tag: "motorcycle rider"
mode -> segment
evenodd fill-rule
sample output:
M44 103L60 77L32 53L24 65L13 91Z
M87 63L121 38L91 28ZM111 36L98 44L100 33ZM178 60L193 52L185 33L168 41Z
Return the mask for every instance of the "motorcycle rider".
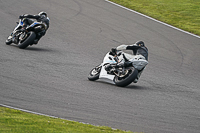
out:
M117 51L124 50L131 50L133 51L133 55L140 55L144 56L147 61L148 61L148 49L145 45L143 41L137 41L136 43L131 45L127 45L123 44L121 45L116 48L112 48L110 52L111 55L116 56L117 56ZM144 69L143 69L139 71L138 72L137 78L134 80L134 83L137 83L140 76ZM131 66L132 64L132 62L130 62L126 59L125 58L125 63L122 65L127 66Z
M39 22L44 23L46 26L44 30L38 34L35 40L34 39L34 44L37 44L41 37L45 35L47 30L48 30L49 26L49 21L51 20L47 17L47 13L43 11L39 12L37 15L33 15L27 14L21 15L20 14L19 19L23 19L23 24L24 22L22 29L19 30L24 31L28 24L29 25L30 25L36 21Z

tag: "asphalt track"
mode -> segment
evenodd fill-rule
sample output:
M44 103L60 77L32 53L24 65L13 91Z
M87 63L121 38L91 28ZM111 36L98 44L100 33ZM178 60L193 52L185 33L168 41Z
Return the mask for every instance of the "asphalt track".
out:
M36 112L91 124L108 126L124 130L130 130L134 132L155 133L199 133L200 129L200 52L200 39L194 36L187 34L151 20L145 17L116 6L103 0L16 0L9 1L0 0L0 43L0 104L7 105ZM133 43L138 40L143 40L146 44L149 50L149 64L137 84L132 84L125 88L117 87L113 85L99 81L93 82L87 80L88 73L93 67L101 62L105 54L112 48L124 43ZM7 46L4 42L15 26L19 15L26 13L35 14L42 10L46 11L50 18L50 27L45 37L41 39L38 45L30 47L24 50L20 49L14 45Z

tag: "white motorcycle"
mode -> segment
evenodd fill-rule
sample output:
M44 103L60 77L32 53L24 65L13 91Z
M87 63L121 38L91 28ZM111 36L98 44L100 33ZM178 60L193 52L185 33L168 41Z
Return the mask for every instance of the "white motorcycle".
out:
M105 56L103 62L104 63L102 63L91 70L88 77L89 80L94 81L98 79L104 79L102 80L116 85L122 87L124 87L130 84L137 78L138 74L141 71L145 68L148 63L144 56L140 55L133 55L126 53L125 53L122 51L118 51L117 54L117 56L115 57L108 52ZM128 66L126 63L124 62L128 62Z

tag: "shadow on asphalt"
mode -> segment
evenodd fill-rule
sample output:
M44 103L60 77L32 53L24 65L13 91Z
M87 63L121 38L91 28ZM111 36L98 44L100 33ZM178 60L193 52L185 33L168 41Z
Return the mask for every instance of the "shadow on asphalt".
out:
M145 86L140 86L136 84L131 84L123 88L127 89L140 90L148 90L149 88Z
M107 82L98 80L96 81L91 81L89 82L94 82L98 83L107 84L109 86L113 86L126 89L140 90L149 90L150 88L149 87L136 84L133 83L125 87L120 87L112 83ZM88 81L89 81L89 80L88 79Z
M22 50L36 51L49 52L55 51L55 50L44 48L34 47L28 46L28 47L24 49L20 49L17 45L13 44L9 45L6 46L9 46L14 47L19 49Z
M37 51L47 52L51 52L55 50L43 48L33 47L28 47L25 49L24 50Z

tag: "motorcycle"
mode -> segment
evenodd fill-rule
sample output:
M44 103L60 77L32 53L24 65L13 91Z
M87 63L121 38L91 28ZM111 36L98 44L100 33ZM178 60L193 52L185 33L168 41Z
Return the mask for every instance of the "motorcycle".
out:
M11 43L17 44L20 49L24 49L28 47L29 45L33 45L35 43L34 41L37 37L38 36L47 28L47 25L45 23L37 22L32 23L32 24L25 27L24 26L24 21L23 19L19 19L19 22L16 23L19 25L17 25L12 33L7 39L5 43L8 45L13 44ZM20 30L23 28L24 28L24 30Z
M107 53L104 58L102 63L91 70L89 74L88 78L90 81L94 81L99 79L103 79L102 80L116 85L122 87L128 86L130 84L137 78L138 74L142 74L140 72L144 70L144 69L148 63L144 56L140 55L133 55L126 53L122 51L118 51L116 57L110 54L110 52ZM127 64L124 62L128 62L128 65L124 65Z

